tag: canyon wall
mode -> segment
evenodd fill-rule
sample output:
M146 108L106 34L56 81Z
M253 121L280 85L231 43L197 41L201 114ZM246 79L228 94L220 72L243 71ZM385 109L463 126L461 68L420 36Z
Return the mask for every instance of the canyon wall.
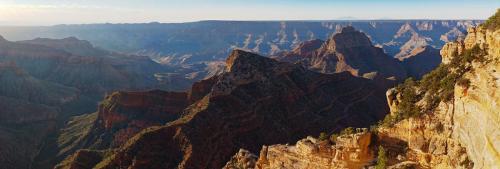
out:
M500 168L500 79L500 30L488 30L480 27L475 29L468 29L469 33L464 42L465 49L469 49L477 44L482 50L486 50L488 54L486 57L487 64L472 63L473 70L464 75L471 81L469 87L464 87L456 85L455 89L454 110L453 118L454 122L453 131L453 136L459 140L467 149L468 154L474 163L474 168Z
M467 85L456 83L453 91L454 99L448 102L441 101L436 108L429 111L422 110L421 115L406 118L388 126L381 125L369 134L374 139L363 139L362 135L355 135L346 141L351 144L345 144L341 141L336 141L333 146L331 141L319 141L311 137L299 141L294 145L282 144L263 146L258 157L251 155L236 154L232 159L237 159L227 163L226 168L231 169L235 166L242 166L249 168L351 168L374 167L377 159L374 153L378 146L384 147L387 152L388 161L387 162L388 168L403 168L407 167L420 168L446 168L451 169L460 168L467 169L471 168L488 169L500 168L500 91L499 87L500 81L500 30L489 30L482 27L468 29L468 35L464 41L459 41L446 44L441 51L443 63L450 63L455 57L459 57L476 46L485 54L484 59L470 62L471 68L462 76L469 81ZM390 89L386 94L390 109L390 113L393 117L402 111L397 107L402 101L403 95L395 89ZM422 105L429 104L422 100L413 104Z

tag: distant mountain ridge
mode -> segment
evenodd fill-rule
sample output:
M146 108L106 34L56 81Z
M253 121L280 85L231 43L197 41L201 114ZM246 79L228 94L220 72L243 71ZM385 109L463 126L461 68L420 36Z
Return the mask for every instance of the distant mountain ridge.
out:
M294 63L298 63L313 71L329 74L342 72L346 71L355 76L374 80L378 84L384 87L391 87L398 83L403 81L408 77L412 77L418 79L424 74L429 72L441 63L441 58L438 50L430 46L425 46L414 49L407 56L397 59L391 57L383 52L380 47L373 46L366 34L357 30L352 26L343 27L340 32L333 35L326 41L316 39L300 43L297 47L290 51L278 52L273 58L282 61Z
M392 76L400 80L406 79L406 73L403 67L398 64L397 60L387 55L379 48L373 46L367 36L351 27L344 27L339 33L335 34L325 42L320 45L318 40L315 40L300 46L291 52L286 52L277 56L277 59L286 61L287 60L292 62L303 61L306 66L323 73L333 73L347 71L356 76L362 76L367 73L374 72L382 73L385 79Z
M438 49L447 42L452 41L464 35L468 27L474 26L483 21L473 20L376 20L358 21L341 20L337 21L202 21L198 22L165 24L161 23L135 24L101 24L79 25L61 25L45 27L0 27L0 33L13 40L22 40L40 37L55 38L64 38L72 36L86 40L104 49L128 53L147 55L166 64L191 64L210 61L223 61L234 48L241 48L267 56L283 51L290 50L300 43L311 39L327 39L332 34L340 31L342 27L350 25L367 34L375 46L380 46L391 56L405 57L411 50L424 46L432 46Z

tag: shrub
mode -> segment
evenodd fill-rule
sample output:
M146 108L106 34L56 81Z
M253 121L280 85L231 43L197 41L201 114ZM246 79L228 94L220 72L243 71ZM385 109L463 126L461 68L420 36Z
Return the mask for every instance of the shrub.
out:
M332 134L330 137L330 142L332 143L336 143L337 139L338 136L339 138L339 134Z
M386 169L388 159L387 158L386 152L384 148L381 146L379 146L379 148L377 160L377 165L374 167L377 169Z
M411 78L410 78L405 81L405 82L400 90L402 97L398 106L398 115L402 116L403 118L407 118L415 116L420 114L421 110L420 109L415 103L416 103L421 99L419 94L417 94L416 87L417 83Z
M379 122L379 126L387 127L391 127L398 121L400 120L397 120L397 117L391 115L387 115L383 120Z
M493 30L496 30L500 28L500 9L497 9L497 12L486 21L483 25L485 28Z
M485 51L481 49L477 44L474 47L466 51L461 55L454 57L449 64L441 64L434 70L423 76L423 77L420 81L416 81L411 78L408 79L403 83L396 87L397 92L402 96L397 107L398 112L395 116L388 115L383 121L379 122L379 125L384 126L391 126L401 120L417 116L425 112L433 111L438 106L440 102L448 102L454 99L454 91L455 84L466 87L470 86L470 80L464 78L463 75L467 72L472 70L472 62L479 62L484 63L486 60L484 56L486 55ZM424 98L425 103L423 108L415 104Z
M318 138L320 141L323 141L328 139L328 136L325 132L321 132Z
M340 132L340 135L347 135L354 134L355 133L355 129L351 127L348 127L346 128Z

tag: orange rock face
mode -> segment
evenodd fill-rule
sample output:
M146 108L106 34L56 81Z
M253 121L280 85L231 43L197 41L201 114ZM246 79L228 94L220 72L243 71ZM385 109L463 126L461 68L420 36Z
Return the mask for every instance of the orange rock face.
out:
M299 141L294 145L273 145L264 147L261 151L259 159L255 164L256 168L263 169L286 168L316 169L345 168L361 168L368 165L374 158L373 145L372 138L373 136L370 132L364 131L363 132L341 136L337 138L337 142L333 145L325 141L321 141L311 137Z

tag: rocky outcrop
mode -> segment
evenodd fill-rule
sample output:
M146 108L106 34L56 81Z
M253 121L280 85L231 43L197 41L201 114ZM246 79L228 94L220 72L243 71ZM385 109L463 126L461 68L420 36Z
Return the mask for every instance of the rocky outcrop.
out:
M254 169L256 165L257 158L258 157L247 150L241 149L231 158L231 160L222 168L225 169Z
M398 111L398 106L401 101L401 93L398 92L395 88L391 88L386 92L386 96L390 111L390 115L395 115Z
M206 84L198 84L197 90L201 93L209 92L184 110L180 118L163 126L145 129L118 148L116 153L99 163L98 168L221 168L241 148L254 152L260 150L261 146L285 142L294 142L306 136L310 133L317 133L327 130L339 130L348 126L357 126L361 127L374 122L384 115L387 110L385 101L382 92L368 80L354 77L348 73L343 73L328 75L311 72L297 65L280 62L251 53L239 50L235 50L227 59L227 71L215 79L204 81L213 84L210 91L205 89Z
M316 169L345 168L361 168L370 164L374 157L374 153L370 146L374 146L373 139L373 135L365 130L365 131L359 133L343 135L338 137L333 145L327 141L321 141L311 137L299 141L294 145L276 145L266 146L260 151L260 155L255 168L263 169L286 168Z
M500 56L498 52L500 48L500 30L489 30L482 27L468 29L469 33L463 42L453 42L446 45L441 51L443 58L443 63L449 63L454 58L478 46L477 50L482 50L485 54L484 59L472 62L471 67L463 76L468 83L456 84L454 88L454 100L449 103L441 102L437 109L420 117L411 118L398 123L392 128L381 130L385 135L407 141L411 151L415 151L413 158L423 166L439 166L443 168L498 168L500 159L498 153L500 149L500 134L498 130L500 124L498 120L500 100L498 84L500 86L500 75L498 71L500 67ZM399 99L397 99L398 94L393 92L387 92L388 102L397 105ZM391 106L391 113L398 111L393 110L394 106Z
M392 80L401 81L406 78L407 74L401 63L385 54L381 48L373 46L369 38L363 33L354 29L355 28L349 26L343 28L340 33L335 34L329 39L321 45L319 40L308 41L300 45L291 52L284 52L274 57L280 60L295 63L297 62L312 70L324 73L334 73L347 71L355 76L364 77L371 79L376 79L375 81L383 86L391 86L396 82L383 82Z
M441 50L440 49L440 53L442 57L442 62L443 64L447 64L451 62L451 59L462 54L464 51L464 45L463 41L457 41L459 42L454 42L445 44Z
M497 46L500 46L497 33L493 30L488 30L482 27L472 27L467 30L467 35L464 40L460 41L452 42L446 44L441 51L441 54L443 58L443 63L449 63L452 58L462 54L465 50L470 49L477 45L479 48L487 50L487 53L491 56L500 56L500 49L497 48Z
M467 148L467 152L469 156L474 163L474 168L496 168L500 167L500 131L498 130L500 127L500 111L500 87L500 61L500 30L486 30L481 27L473 29L469 29L470 33L464 42L466 49L470 49L476 44L489 54L484 57L488 60L485 64L477 63L473 63L472 66L473 71L466 73L465 77L470 80L470 86L464 86L456 85L454 95L455 95L453 120L454 120L453 135L456 138Z
M379 131L378 135L384 147L393 147L387 150L392 154L390 164L395 164L410 161L416 162L416 165L426 168L472 168L474 165L467 155L466 149L463 144L452 136L454 124L453 117L453 108L445 104L441 104L436 111L431 114L426 114L420 117L407 119L399 122L392 127L383 127L378 130ZM393 146L398 144L390 140L397 140L405 142L399 147L395 147ZM406 149L401 147L407 147L407 151ZM400 155L400 159L396 158Z

